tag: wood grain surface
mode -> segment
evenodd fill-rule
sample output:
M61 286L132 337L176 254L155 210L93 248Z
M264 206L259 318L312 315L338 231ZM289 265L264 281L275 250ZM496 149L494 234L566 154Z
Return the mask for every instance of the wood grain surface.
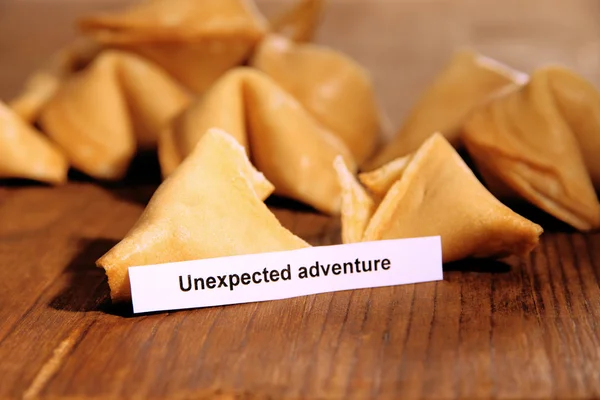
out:
M578 234L528 208L519 210L547 227L541 245L526 260L468 261L446 265L443 282L321 294L279 301L133 316L130 307L111 306L104 271L94 267L94 261L122 238L143 210L159 179L155 157L151 154L139 158L125 182L104 186L74 174L71 184L57 188L20 181L0 181L0 398L246 398L250 399L383 398L600 398L600 234ZM526 71L546 62L561 62L600 84L599 4L595 1L406 1L331 1L317 40L343 49L371 69L381 101L396 128L418 94L457 46L469 45ZM74 17L93 10L118 7L121 1L0 0L0 98L8 99L16 93L26 75L48 55L71 38ZM278 201L270 203L284 225L315 245L339 243L339 221Z

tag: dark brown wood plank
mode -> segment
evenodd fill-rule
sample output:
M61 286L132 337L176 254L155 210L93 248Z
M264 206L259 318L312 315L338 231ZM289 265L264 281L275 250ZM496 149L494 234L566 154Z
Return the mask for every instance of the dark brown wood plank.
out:
M121 238L136 220L155 186L128 182L110 186L78 181L59 188L23 183L0 182L0 398L214 398L548 398L592 398L600 396L600 234L581 234L549 230L544 236L541 246L527 259L464 262L446 266L443 282L332 293L271 302L133 316L127 307L112 307L108 300L108 289L103 272L93 266L95 259ZM597 23L600 6L594 0L481 2L476 0L390 1L331 1L317 40L345 50L370 69L380 98L395 127L456 46L469 45L526 71L547 62L562 62L600 84L600 27ZM92 9L113 9L123 3L116 0L74 1L13 0L0 2L0 98L8 99L15 95L28 72L74 35L71 21ZM308 212L274 209L283 224L315 245L339 243L339 221ZM266 9L277 5L266 0Z
M48 230L32 219L13 219L0 230L0 281L4 283L0 351L1 396L17 397L25 392L51 397L156 397L247 393L286 398L413 397L582 397L598 395L598 325L599 304L597 234L546 233L541 247L527 260L508 259L503 262L478 261L448 265L443 282L317 295L287 300L131 317L128 309L109 307L108 290L102 271L93 267L93 261L125 233L144 207L116 189L101 188L94 184L76 183L60 188L31 187L2 189L2 216L22 212L23 203L40 213L56 213ZM339 237L337 222L326 217L283 210L277 212L284 224L307 238L330 230L324 237Z

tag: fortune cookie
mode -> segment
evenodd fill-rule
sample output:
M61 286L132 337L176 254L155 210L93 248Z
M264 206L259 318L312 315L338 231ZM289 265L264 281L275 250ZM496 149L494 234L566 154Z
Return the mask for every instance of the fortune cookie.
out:
M537 75L546 75L558 109L569 126L579 143L585 164L596 189L600 189L600 94L596 88L577 74L565 68L557 66L551 66L538 70Z
M407 117L405 122L395 137L378 152L374 158L368 162L367 169L374 169L396 158L412 153L430 136L435 132L441 132L455 147L459 142L461 124L470 112L500 90L506 90L507 86L522 85L527 79L527 75L516 71L493 60L466 50L457 52L431 85L422 95Z
M0 101L0 178L25 178L54 184L65 183L69 166L65 156L46 138L25 122L14 112Z
M93 177L108 180L119 180L125 173L138 145L143 148L156 146L159 133L171 118L187 106L190 98L186 91L160 69L136 55L115 51L104 51L90 66L66 79L53 98L45 106L40 117L40 123L47 134L64 150L74 167Z
M271 30L289 38L297 42L306 42L311 40L314 34L320 19L323 7L324 0L301 0L294 7L290 9L270 20Z
M153 196L140 218L124 239L97 261L97 265L105 269L113 301L121 301L130 299L130 288L128 276L128 267L198 259L297 249L310 246L305 242L285 229L258 196L254 188L256 181L265 183L266 179L252 167L242 147L228 134L213 128L203 136L192 153L172 175L162 183Z
M160 69L143 59L133 55L124 54L119 56L120 60L119 79L129 110L138 147L143 149L156 148L159 134L167 123L189 105L191 101L190 94Z
M191 103L188 108L175 117L164 129L159 138L158 153L162 173L164 177L169 176L193 150L203 134L211 127L217 127L229 133L243 146L248 150L245 115L245 103L243 89L244 81L250 72L244 68L236 68L225 74L201 96Z
M362 67L348 57L335 50L311 44L296 44L281 36L269 35L259 45L251 61L251 65L263 71L284 89L295 97L305 109L315 116L318 121L341 138L347 145L359 165L371 156L379 140L380 128L380 115L369 75Z
M600 207L578 141L578 136L583 146L593 147L598 140L594 138L594 120L599 118L593 105L595 100L590 98L590 91L576 79L555 70L541 69L533 73L527 85L496 98L470 116L463 127L463 140L469 153L482 173L484 180L494 179L490 188L493 192L504 185L503 193L513 193L525 199L548 213L582 231L594 229L600 225ZM595 165L594 156L585 149L591 167Z
M35 122L41 110L58 89L62 81L71 74L77 70L87 65L96 55L100 49L94 42L84 39L79 39L54 54L49 61L31 75L27 80L23 91L8 104L24 121L31 123Z
M249 0L149 0L133 6L125 11L109 14L101 14L85 18L80 21L82 31L105 46L130 51L146 57L162 67L177 80L195 92L202 93L221 75L229 69L242 63L249 55L254 45L268 30L268 23Z
M354 243L361 242L366 228L375 210L376 205L374 200L371 196L358 182L353 172L349 170L342 158L339 156L335 159L334 164L342 190L341 217L343 222L341 234L343 243Z
M412 154L393 160L377 169L372 171L359 174L359 180L371 193L380 198L384 196L395 182L400 179L406 168L409 164L412 158Z
M240 67L230 71L217 81L208 92L172 121L169 127L162 133L159 145L159 158L164 176L168 175L192 150L202 135L202 130L211 127L232 129L232 134L242 145L246 145L253 163L275 186L275 193L303 202L323 212L334 215L339 213L341 191L332 162L340 154L352 169L356 169L353 157L340 138L323 126L290 95L263 73L254 69Z
M519 255L526 255L536 246L542 231L541 227L516 214L497 200L479 181L444 137L440 134L435 134L426 141L411 158L398 179L389 189L377 207L364 232L362 240L367 241L441 235L443 261L448 262L470 257L498 257L512 254ZM342 225L354 224L353 215L348 215L342 221Z

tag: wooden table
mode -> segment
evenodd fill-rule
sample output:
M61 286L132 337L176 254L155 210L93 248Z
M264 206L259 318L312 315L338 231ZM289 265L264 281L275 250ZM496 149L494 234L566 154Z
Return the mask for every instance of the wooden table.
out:
M137 219L158 182L155 158L150 156L137 161L138 167L124 184L102 185L81 179L59 188L5 181L0 185L0 398L350 398L590 398L600 396L600 235L578 234L528 211L548 228L538 249L527 259L464 262L446 266L443 282L322 294L280 301L134 316L128 307L111 307L104 272L94 267L95 260L117 242ZM600 84L600 5L594 1L505 0L501 2L455 0L331 2L317 41L337 46L355 57L372 71L379 96L396 127L417 95L458 45L473 45L481 51L525 70L550 61L562 62ZM119 1L0 1L0 99L14 96L27 73L74 34L70 24L76 16L92 10L119 6ZM339 221L316 214L273 206L284 225L314 244L339 243ZM141 180L139 170L152 171Z

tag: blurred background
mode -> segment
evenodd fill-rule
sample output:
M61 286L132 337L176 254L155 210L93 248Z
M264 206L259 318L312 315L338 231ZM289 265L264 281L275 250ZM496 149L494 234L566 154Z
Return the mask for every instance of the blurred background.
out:
M566 65L590 80L597 88L600 84L600 1L593 0L357 0L328 0L315 42L328 45L347 53L371 71L379 100L396 130L416 98L442 67L456 48L467 46L525 72L544 64L555 63ZM59 48L69 42L77 34L74 23L78 17L95 11L118 9L131 2L126 0L0 0L0 99L9 100L17 93L28 74ZM257 0L259 7L265 14L270 15L290 5L293 0Z

